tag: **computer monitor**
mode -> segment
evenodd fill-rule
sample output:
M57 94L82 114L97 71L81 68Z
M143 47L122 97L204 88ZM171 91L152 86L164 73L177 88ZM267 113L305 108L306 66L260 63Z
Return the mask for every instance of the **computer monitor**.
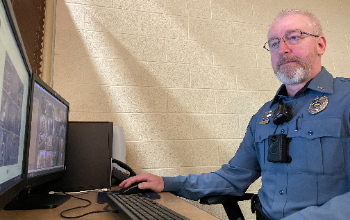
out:
M24 159L24 153L27 131L28 99L30 79L30 73L28 63L25 54L21 45L21 40L11 6L6 0L1 0L0 3L0 210L15 197L17 196L24 186L24 171L23 167Z
M49 86L37 75L33 74L31 83L31 87L29 95L29 115L28 119L29 123L27 146L25 153L25 188L15 201L13 201L4 208L7 209L36 209L55 208L67 200L70 196L54 195L49 194L50 189L50 185L59 179L64 177L66 170L66 166L65 162L68 125L69 103Z
M38 76L33 75L31 94L30 115L30 133L28 141L29 144L27 174L27 187L35 186L56 178L63 177L65 169L65 158L67 138L69 103L38 77Z
M64 176L64 171L66 170L65 161L68 121L69 103L37 76L33 74L32 87L30 95L30 131L28 137L29 148L27 155L28 160L26 169L27 171L27 187L32 187Z

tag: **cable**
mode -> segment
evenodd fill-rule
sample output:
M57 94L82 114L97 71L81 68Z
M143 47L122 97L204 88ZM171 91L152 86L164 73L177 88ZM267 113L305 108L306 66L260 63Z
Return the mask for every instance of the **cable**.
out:
M90 212L77 216L67 216L63 215L63 213L77 209L84 208L85 208L91 205L93 203L89 200L85 199L71 195L70 195L71 197L88 202L88 204L83 206L79 206L65 210L60 213L60 216L63 218L69 219L76 218L80 218L87 215L91 214L107 212L112 212L116 213L119 211L115 210L107 210L108 206L108 205L104 207L103 211L94 211ZM65 195L69 195L70 194L64 193Z

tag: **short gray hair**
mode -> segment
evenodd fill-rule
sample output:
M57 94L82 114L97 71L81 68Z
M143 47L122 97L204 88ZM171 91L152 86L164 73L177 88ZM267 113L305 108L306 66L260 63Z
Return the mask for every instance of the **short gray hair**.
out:
M320 22L316 16L312 13L308 11L296 9L284 9L286 10L282 10L276 17L274 21L274 22L284 17L289 15L296 14L304 15L309 18L310 22L310 25L313 30L314 33L312 34L319 35L323 35L322 27Z

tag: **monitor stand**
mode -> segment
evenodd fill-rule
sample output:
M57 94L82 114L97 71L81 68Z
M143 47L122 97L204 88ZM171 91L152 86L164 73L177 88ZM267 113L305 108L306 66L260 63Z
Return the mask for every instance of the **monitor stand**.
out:
M4 209L7 210L22 210L43 209L50 209L55 208L67 201L70 197L70 195L45 194L34 194L26 192L21 192L19 196L6 205Z

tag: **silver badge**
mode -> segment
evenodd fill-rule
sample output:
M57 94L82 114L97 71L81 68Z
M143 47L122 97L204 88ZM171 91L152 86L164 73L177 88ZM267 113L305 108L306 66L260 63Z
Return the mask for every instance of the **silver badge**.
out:
M318 97L313 100L309 106L308 111L312 114L316 114L322 111L327 107L328 103L328 97L324 96L320 97Z

